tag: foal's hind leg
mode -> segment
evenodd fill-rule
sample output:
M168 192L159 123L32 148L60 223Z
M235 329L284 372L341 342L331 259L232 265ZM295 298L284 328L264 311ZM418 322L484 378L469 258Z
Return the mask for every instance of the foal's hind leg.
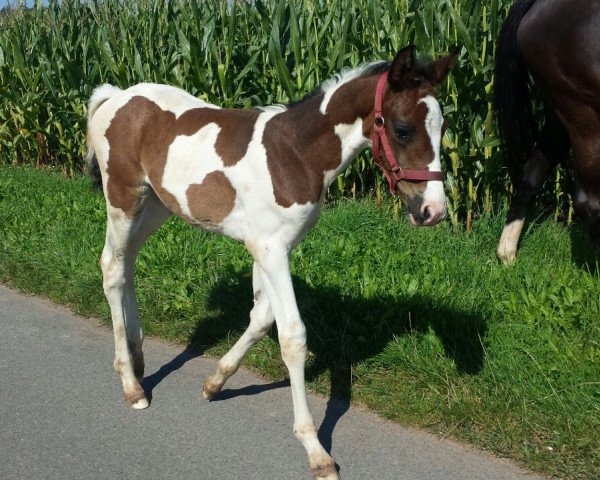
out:
M140 324L137 303L134 290L134 269L136 256L144 242L164 221L171 214L151 191L143 200L135 216L131 219L120 210L108 205L108 214L106 240L101 259L104 291L111 310L115 343L115 354L114 367L121 379L126 400L134 408L147 408L148 402L140 384L144 371L144 362L142 350L143 332Z
M255 343L266 335L273 324L274 318L267 295L264 290L257 263L253 267L253 278L254 306L250 314L250 322L249 326L232 348L223 356L219 362L216 373L208 378L205 382L203 388L203 394L206 399L212 399L222 388L227 379L237 371L243 358L249 350Z
M539 142L523 167L522 176L514 194L497 250L497 256L505 264L510 264L515 260L518 243L526 214L535 196L549 174L561 160L568 154L569 148L568 134L554 113L548 111L546 122Z

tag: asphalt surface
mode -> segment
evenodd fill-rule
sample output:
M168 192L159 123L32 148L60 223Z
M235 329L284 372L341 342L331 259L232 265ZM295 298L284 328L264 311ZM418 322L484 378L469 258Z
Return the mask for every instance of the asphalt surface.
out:
M204 378L215 370L216 360L191 355L182 348L154 339L146 339L144 347L146 362L145 389L151 392L152 402L147 410L138 411L128 408L123 400L120 383L112 368L113 348L111 331L94 320L78 317L46 300L24 295L0 286L0 478L4 480L67 479L198 479L202 480L255 479L311 479L304 450L292 435L292 406L290 389L286 382L270 383L242 369L228 381L222 393L211 403L203 399L201 389ZM338 462L342 479L474 480L541 479L510 463L474 449L415 430L406 429L359 409L349 408L342 402L311 396L309 400L322 442Z

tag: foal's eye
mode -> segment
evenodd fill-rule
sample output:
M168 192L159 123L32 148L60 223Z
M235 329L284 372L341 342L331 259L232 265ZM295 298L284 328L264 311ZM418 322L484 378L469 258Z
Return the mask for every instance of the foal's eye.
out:
M403 142L408 142L412 140L413 132L413 128L407 125L399 125L395 124L394 127L395 136L400 140Z

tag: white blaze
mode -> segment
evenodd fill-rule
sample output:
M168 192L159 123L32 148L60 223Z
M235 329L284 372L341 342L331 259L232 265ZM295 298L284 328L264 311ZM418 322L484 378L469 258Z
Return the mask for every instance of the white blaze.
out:
M431 144L434 155L432 160L428 165L430 171L441 171L440 148L443 123L443 116L438 102L433 96L429 95L419 100L419 103L425 103L429 109L425 121L425 127L430 139ZM445 207L445 199L443 186L443 182L439 181L429 181L425 190L423 203L438 202Z

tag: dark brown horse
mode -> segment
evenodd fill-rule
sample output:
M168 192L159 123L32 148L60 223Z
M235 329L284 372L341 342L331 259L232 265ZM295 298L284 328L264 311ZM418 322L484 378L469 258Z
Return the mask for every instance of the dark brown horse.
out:
M505 263L514 262L518 242L526 213L536 194L553 168L572 151L576 190L573 198L575 211L587 225L594 241L600 245L600 0L517 0L511 9L501 31L496 50L496 105L501 136L508 156L512 181L516 188L496 255ZM539 134L536 129L533 115L530 85L530 74L541 95L544 106L545 123Z

